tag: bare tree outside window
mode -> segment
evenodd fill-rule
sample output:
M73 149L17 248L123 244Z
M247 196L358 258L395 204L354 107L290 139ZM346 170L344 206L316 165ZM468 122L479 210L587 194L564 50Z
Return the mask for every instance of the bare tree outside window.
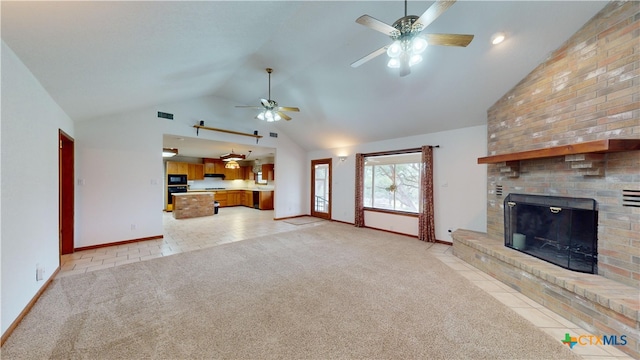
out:
M364 170L364 206L373 208L418 213L419 205L420 162L412 162L384 163L374 162L365 165ZM393 161L388 158L387 161Z

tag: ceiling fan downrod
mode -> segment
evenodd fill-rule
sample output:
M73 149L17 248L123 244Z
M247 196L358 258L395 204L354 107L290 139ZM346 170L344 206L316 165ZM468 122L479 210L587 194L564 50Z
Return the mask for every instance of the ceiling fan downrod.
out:
M266 68L267 73L269 74L268 77L268 87L269 85L268 92L268 99L269 103L271 103L271 99L270 92L271 87L270 84L271 74L273 70L272 68Z

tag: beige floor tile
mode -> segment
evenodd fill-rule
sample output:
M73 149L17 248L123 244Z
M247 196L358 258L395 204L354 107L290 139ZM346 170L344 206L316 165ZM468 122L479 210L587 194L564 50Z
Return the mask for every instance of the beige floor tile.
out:
M518 297L519 298L523 301L528 303L531 307L536 308L541 308L545 307L541 304L523 294L520 293L514 290L514 296Z
M485 274L478 271L471 270L469 269L465 269L467 270L458 271L458 273L469 280L474 281L489 281L493 280L492 278Z
M511 309L513 310L523 317L528 320L536 326L543 328L567 328L557 321L547 316L538 309L534 308L518 308L516 307Z
M473 284L477 286L481 289L488 293L505 293L504 289L503 288L499 282L495 280L475 280L477 281L472 281Z
M65 276L70 276L78 274L82 274L86 272L86 268L82 268L82 269L73 270L65 271L61 271L55 276L58 278L67 277Z
M492 296L507 306L512 308L516 307L525 308L530 308L531 306L526 302L522 300L516 296L512 293L500 292L489 292L491 296Z

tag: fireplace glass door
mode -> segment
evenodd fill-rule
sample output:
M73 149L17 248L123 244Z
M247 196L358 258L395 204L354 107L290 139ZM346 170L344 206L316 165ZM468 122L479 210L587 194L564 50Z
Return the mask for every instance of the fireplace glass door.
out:
M597 273L597 213L595 199L589 199L519 194L509 194L504 202L505 238L505 246L525 253L562 267L576 271L588 273Z

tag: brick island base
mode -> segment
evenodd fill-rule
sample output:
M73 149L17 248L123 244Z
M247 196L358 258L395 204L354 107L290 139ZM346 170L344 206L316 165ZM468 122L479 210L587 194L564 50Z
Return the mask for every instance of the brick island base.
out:
M454 255L497 279L563 317L596 335L616 336L626 335L627 344L616 348L635 358L640 358L640 290L594 274L587 274L568 270L504 246L503 242L489 237L487 234L468 230L457 230L452 233Z
M180 219L215 215L214 214L214 206L215 194L212 192L190 192L186 193L178 193L173 195L173 217L176 219Z

